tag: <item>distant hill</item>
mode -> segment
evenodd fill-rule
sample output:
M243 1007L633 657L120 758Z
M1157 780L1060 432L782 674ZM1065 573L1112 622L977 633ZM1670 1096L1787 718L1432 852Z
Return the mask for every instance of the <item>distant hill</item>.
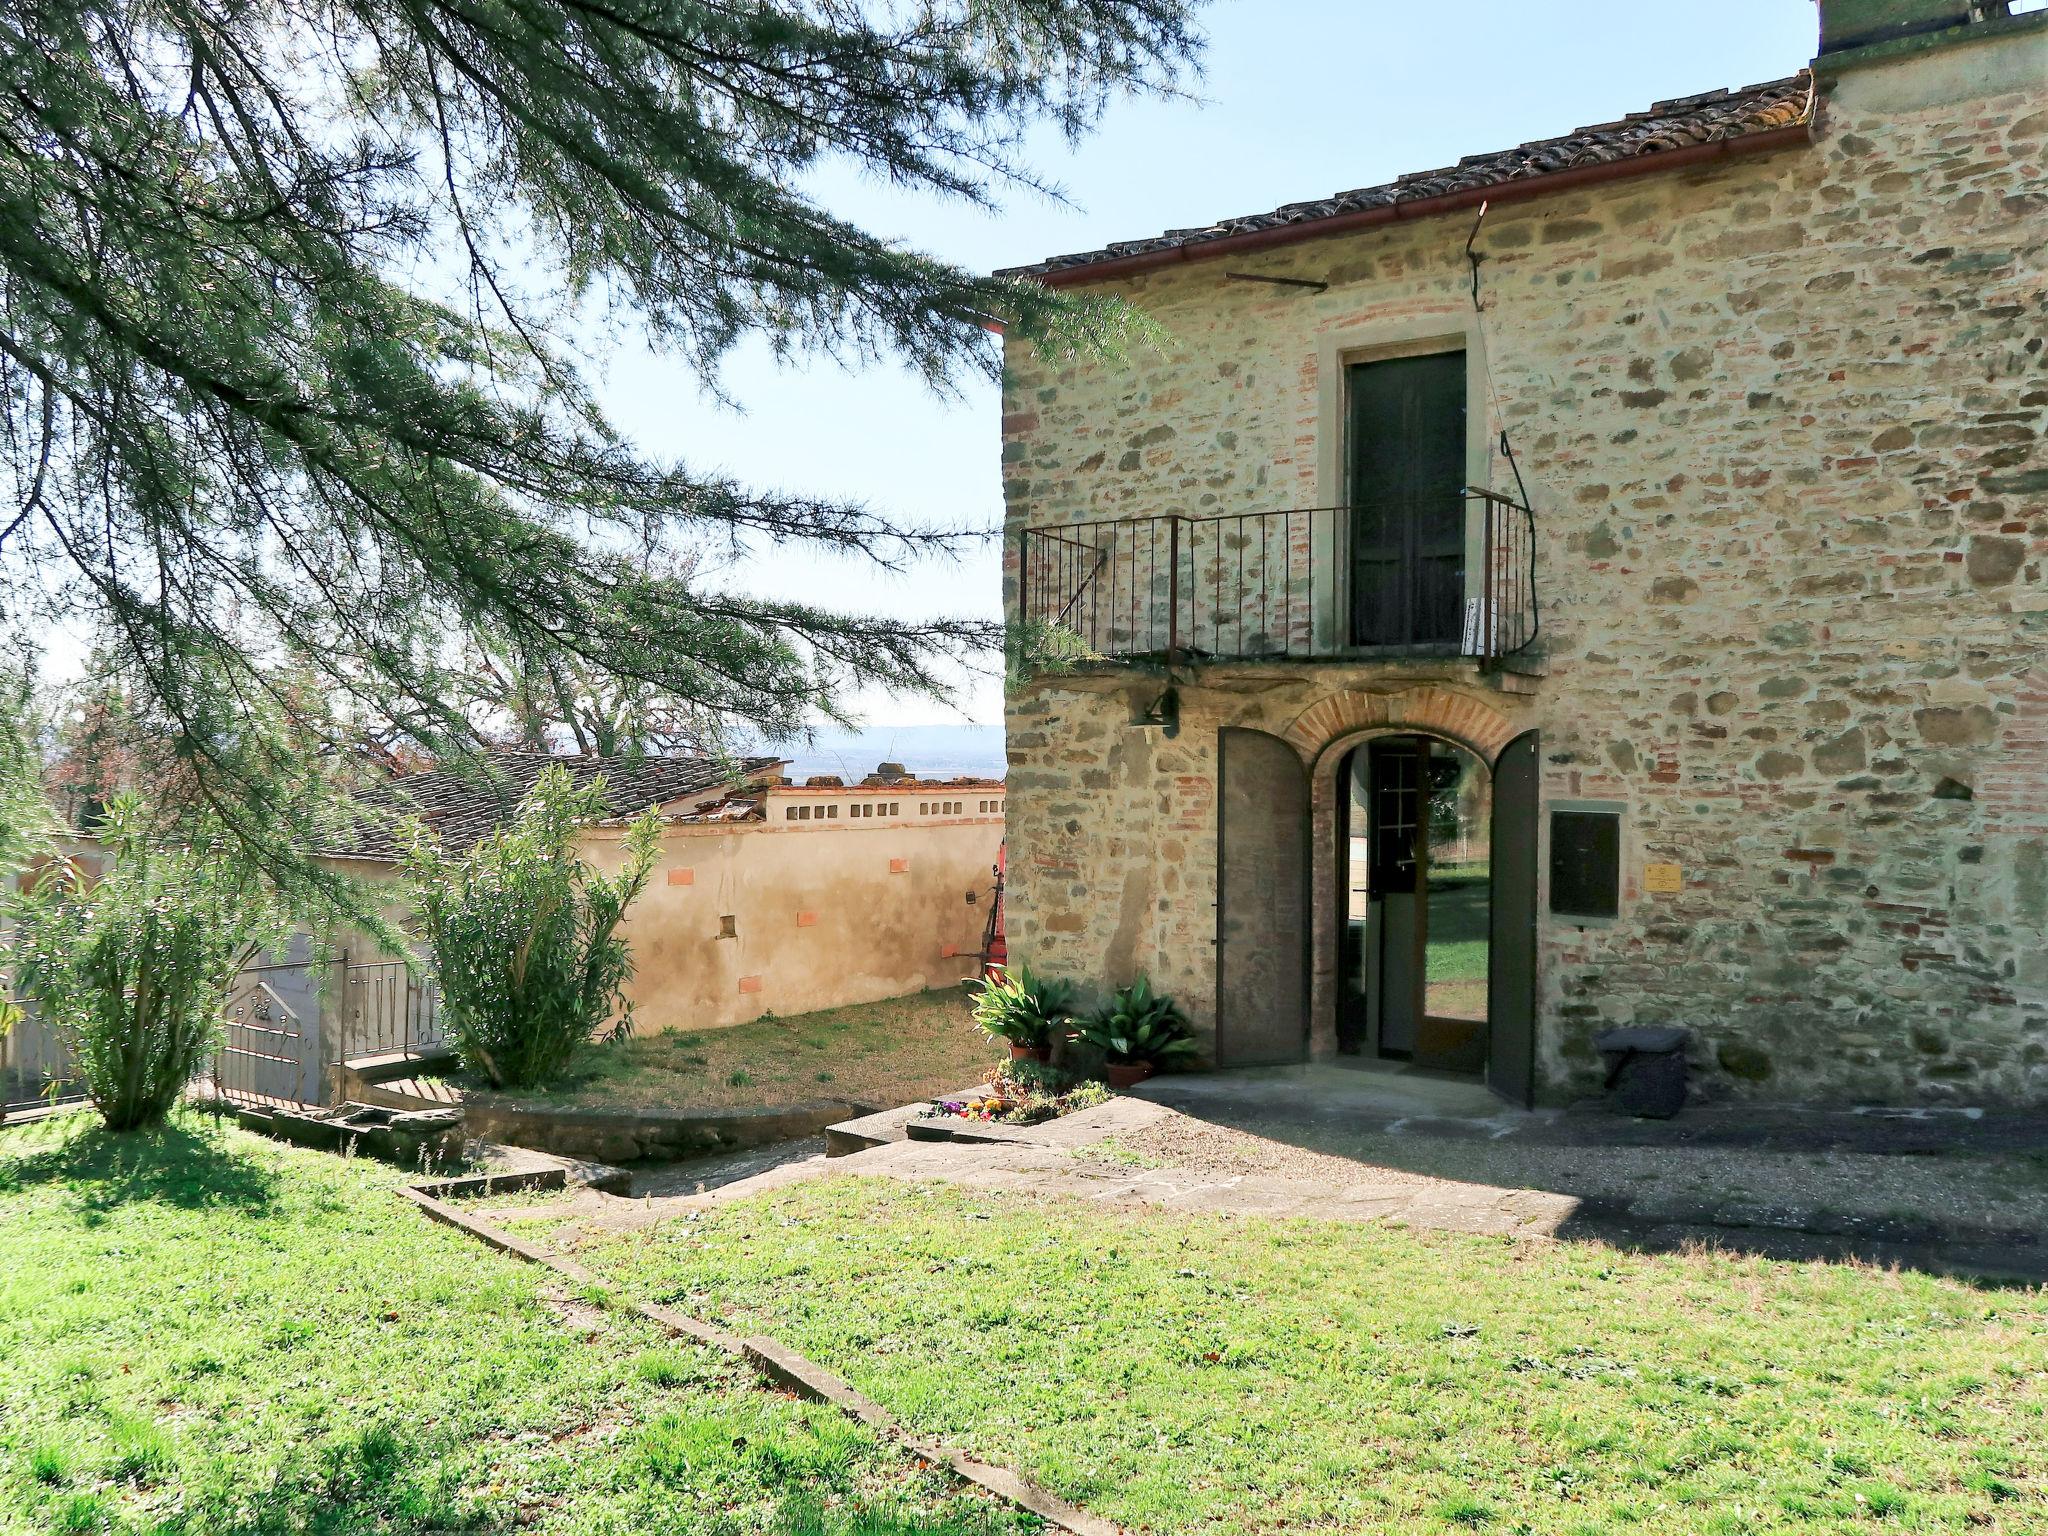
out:
M759 750L788 756L791 760L790 775L799 781L811 775L836 775L853 782L872 772L881 761L898 761L919 777L1005 777L1004 729L998 725L962 725L873 726L856 731L820 731L814 740L767 745Z

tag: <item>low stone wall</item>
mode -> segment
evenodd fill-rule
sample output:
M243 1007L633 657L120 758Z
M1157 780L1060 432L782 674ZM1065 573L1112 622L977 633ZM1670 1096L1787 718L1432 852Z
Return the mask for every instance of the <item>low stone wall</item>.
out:
M558 1109L473 1094L464 1099L465 1126L471 1137L567 1156L617 1164L651 1159L668 1160L750 1148L812 1135L864 1108L840 1099L752 1109L640 1111Z
M238 1104L223 1100L216 1102L246 1129L318 1150L372 1157L404 1167L445 1166L459 1162L462 1153L463 1117L460 1109L433 1105L411 1108L350 1102L333 1109L305 1110L284 1106Z

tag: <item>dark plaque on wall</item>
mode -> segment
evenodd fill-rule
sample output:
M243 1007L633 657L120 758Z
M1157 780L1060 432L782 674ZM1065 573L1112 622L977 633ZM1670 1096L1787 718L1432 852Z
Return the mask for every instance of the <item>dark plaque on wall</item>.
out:
M1616 812L1553 809L1550 822L1549 907L1554 914L1570 917L1612 918L1618 915L1620 872L1620 816Z

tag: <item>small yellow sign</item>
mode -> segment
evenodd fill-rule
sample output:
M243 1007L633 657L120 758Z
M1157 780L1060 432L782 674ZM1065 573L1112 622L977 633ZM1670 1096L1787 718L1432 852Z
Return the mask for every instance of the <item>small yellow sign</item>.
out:
M1644 868L1644 888L1652 894L1671 894L1680 892L1683 887L1682 867L1676 863L1649 863Z

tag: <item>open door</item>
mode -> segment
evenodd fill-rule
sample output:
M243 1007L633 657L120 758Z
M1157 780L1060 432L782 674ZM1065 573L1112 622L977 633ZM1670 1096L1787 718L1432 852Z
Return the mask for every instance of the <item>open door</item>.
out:
M1423 867L1427 852L1425 775L1427 742L1420 737L1398 736L1374 740L1367 745L1370 823L1369 901L1377 944L1376 1001L1377 1055L1405 1061L1413 1057L1424 1009L1427 932L1426 882Z
M1301 1062L1307 1055L1310 855L1309 785L1306 771L1292 747L1277 737L1258 731L1226 728L1218 733L1221 760L1218 907L1217 1064L1237 1066Z
M1491 891L1488 987L1489 1046L1487 1084L1498 1094L1521 1106L1534 1104L1534 1065L1539 769L1538 733L1532 731L1515 739L1501 753L1494 766L1491 839Z

